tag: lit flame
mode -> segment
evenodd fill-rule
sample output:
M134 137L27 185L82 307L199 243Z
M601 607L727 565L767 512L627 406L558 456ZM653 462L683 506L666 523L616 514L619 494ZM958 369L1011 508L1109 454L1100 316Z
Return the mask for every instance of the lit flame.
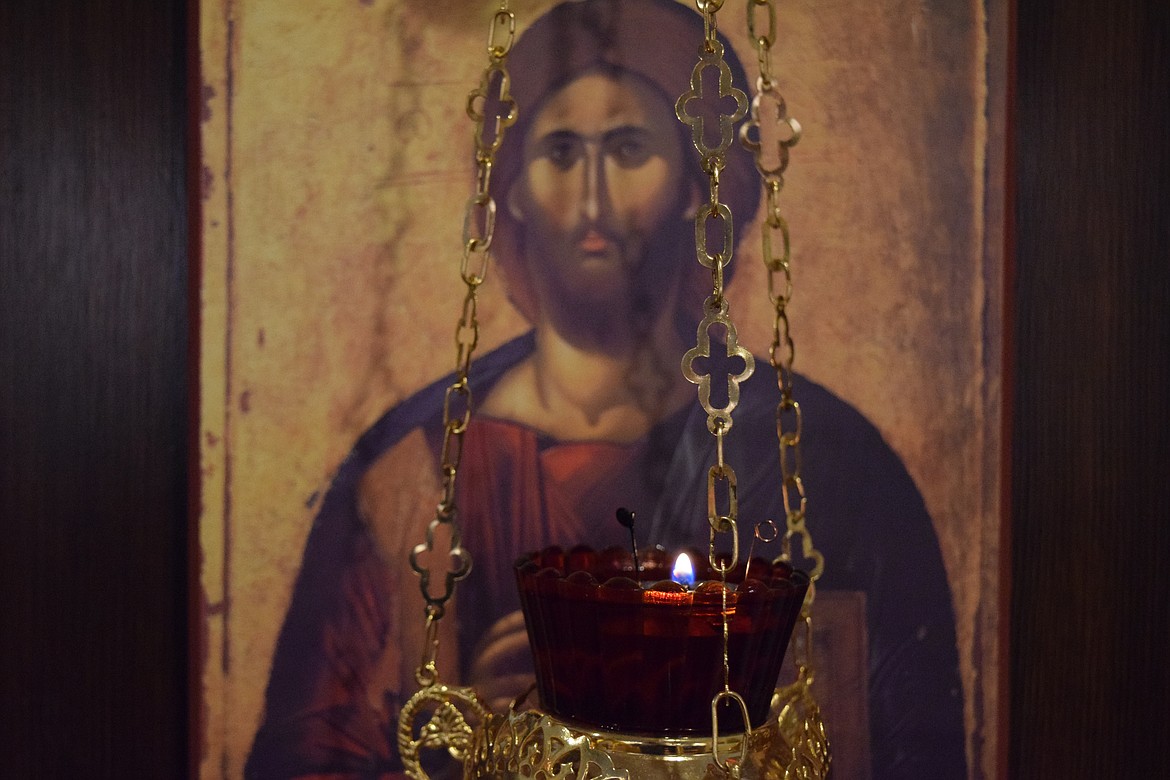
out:
M692 562L688 554L684 552L678 555L675 561L672 571L671 579L675 582L688 587L692 586L695 582L694 569Z

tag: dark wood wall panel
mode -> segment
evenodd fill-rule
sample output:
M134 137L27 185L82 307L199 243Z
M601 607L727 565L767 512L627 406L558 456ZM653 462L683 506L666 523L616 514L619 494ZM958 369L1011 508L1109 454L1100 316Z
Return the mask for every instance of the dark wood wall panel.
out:
M186 766L186 634L187 302L185 159L185 8L178 0L91 2L8 0L0 5L0 520L0 776L17 778L182 777Z
M1106 3L1085 0L1021 0L1018 7L1016 397L1013 474L1012 764L1016 778L1125 778L1170 777L1170 302L1170 4L1164 0Z

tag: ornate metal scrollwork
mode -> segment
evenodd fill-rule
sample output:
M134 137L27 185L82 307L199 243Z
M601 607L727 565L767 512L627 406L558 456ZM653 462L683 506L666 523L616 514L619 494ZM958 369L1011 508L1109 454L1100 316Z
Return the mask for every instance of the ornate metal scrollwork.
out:
M628 770L616 769L609 754L594 748L588 737L582 735L574 736L568 729L545 714L531 710L523 712L510 712L491 741L486 777L503 776L544 780L631 780Z
M399 717L398 746L403 765L409 776L426 780L428 776L421 766L421 751L445 750L454 760L462 762L476 753L481 733L490 727L493 718L472 689L436 684L425 687L414 694L403 707ZM431 717L419 728L417 738L413 724L432 707Z

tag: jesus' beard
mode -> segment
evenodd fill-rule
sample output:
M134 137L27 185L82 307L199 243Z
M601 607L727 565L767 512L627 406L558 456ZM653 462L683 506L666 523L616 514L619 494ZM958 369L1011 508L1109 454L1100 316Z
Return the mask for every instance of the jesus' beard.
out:
M679 334L674 326L679 307L690 303L678 299L683 279L694 273L693 227L681 218L666 221L647 235L623 235L602 226L586 226L568 235L531 229L525 237L525 263L537 301L537 327L552 327L565 340L581 349L619 355L641 350L664 338L675 342ZM604 250L592 252L582 251L582 236L590 229L605 242Z

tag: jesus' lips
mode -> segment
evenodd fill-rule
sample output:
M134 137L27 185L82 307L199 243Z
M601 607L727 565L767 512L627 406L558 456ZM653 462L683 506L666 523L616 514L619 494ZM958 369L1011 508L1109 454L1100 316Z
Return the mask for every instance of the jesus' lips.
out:
M601 254L607 252L615 242L612 238L601 231L594 228L587 229L581 238L578 242L578 246L584 253L591 254Z

